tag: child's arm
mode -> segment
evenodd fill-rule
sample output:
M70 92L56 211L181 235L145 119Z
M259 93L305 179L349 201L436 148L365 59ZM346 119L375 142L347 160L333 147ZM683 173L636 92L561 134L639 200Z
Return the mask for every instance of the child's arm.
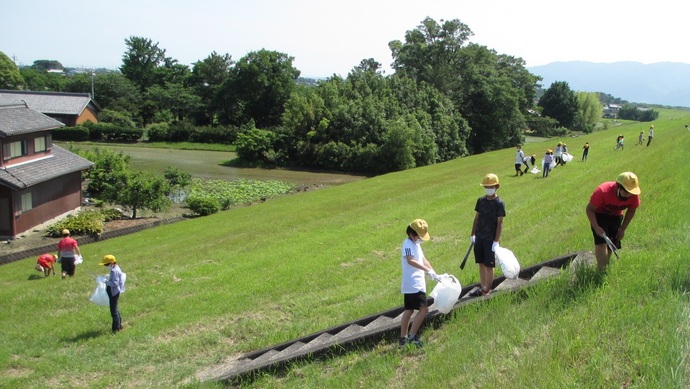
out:
M494 242L500 242L501 235L502 231L502 227L503 217L498 217L497 220L497 224L496 233L495 237Z
M476 236L475 235L476 227L477 226L479 213L477 212L475 212L475 216L472 227L471 236L472 237Z

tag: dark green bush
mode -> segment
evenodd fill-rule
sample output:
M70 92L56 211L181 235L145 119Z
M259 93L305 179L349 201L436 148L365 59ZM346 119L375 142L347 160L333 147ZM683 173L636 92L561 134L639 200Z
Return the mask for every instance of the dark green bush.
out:
M216 213L220 210L221 206L217 200L211 197L194 197L190 198L187 198L186 202L188 207L192 212L201 216L205 216Z
M69 127L63 127L52 131L52 137L54 140L71 141L86 141L90 139L90 132L88 128L84 126L80 125L79 126Z
M147 126L147 135L148 141L153 142L162 142L168 140L169 128L170 127L168 123L155 123Z

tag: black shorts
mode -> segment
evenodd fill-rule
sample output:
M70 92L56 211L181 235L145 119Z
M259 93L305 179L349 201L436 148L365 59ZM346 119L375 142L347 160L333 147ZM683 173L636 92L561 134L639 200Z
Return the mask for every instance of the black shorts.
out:
M612 215L596 213L595 214L598 225L603 229L605 233L619 250L622 246L620 241L616 237L623 220L623 215ZM601 237L597 235L593 228L591 228L593 234L594 240L595 245L606 244L606 241Z
M62 257L61 262L61 271L67 274L67 275L74 276L76 267L75 262L75 258L73 257Z
M483 264L488 267L493 268L495 267L495 254L491 249L493 244L493 240L488 240L476 238L474 246L475 263L479 264Z
M422 291L410 294L404 294L404 306L405 310L418 310L422 307L427 306L427 300L426 293Z

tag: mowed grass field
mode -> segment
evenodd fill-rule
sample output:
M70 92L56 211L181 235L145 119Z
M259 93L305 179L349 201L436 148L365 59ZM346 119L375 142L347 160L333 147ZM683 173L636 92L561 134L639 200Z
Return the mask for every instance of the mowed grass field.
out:
M400 284L400 249L406 225L415 218L427 219L432 238L423 248L437 272L455 274L464 286L478 281L478 270L471 260L462 272L458 263L468 247L475 200L484 193L478 183L486 172L498 173L507 210L501 245L512 250L524 267L573 252L594 249L584 209L595 186L629 170L640 176L642 204L624 239L620 260L613 260L607 275L598 278L592 271L568 272L519 294L505 295L456 311L437 328L422 329L423 349L399 351L394 339L362 347L339 356L297 363L279 374L264 373L236 384L241 387L282 388L407 388L418 387L507 388L681 388L690 387L690 162L690 133L683 126L690 121L690 111L663 110L655 124L656 136L650 147L634 146L637 134L648 129L649 123L628 123L583 137L528 143L523 150L540 158L559 141L565 141L576 160L554 170L546 180L531 174L514 178L512 148L280 198L81 247L85 259L73 279L45 278L33 269L33 257L0 267L0 388L223 387L222 383L197 382L195 375L232 357L401 305ZM125 331L111 336L109 310L88 302L96 283L86 274L105 274L97 264L103 254L114 254L128 276L127 291L120 300ZM586 140L592 145L588 162L580 162L580 149ZM619 132L627 138L625 150L612 151Z

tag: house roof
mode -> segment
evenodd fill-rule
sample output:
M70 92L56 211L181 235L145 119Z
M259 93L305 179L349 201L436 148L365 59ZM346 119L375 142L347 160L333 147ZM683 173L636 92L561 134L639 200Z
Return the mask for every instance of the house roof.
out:
M15 103L2 104L0 101L0 138L5 138L11 136L25 134L35 132L55 129L64 126L64 124L30 108L24 103L15 101Z
M46 157L0 168L0 185L19 190L27 188L63 175L85 170L93 166L93 163L59 146L53 144L51 154L47 155Z
M93 104L94 108L98 111L102 110L96 102L91 99L90 94L86 93L41 92L26 91L0 90L0 104L7 103L15 103L22 100L26 102L30 108L45 114L66 115L71 115L78 116L86 109L89 104Z

